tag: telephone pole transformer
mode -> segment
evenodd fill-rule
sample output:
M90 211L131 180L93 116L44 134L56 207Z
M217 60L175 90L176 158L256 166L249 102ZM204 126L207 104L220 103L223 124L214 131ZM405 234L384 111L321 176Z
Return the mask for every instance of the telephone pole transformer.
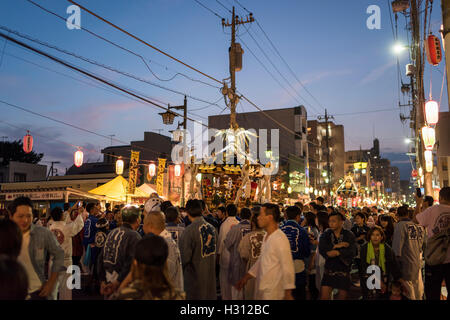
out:
M239 43L236 43L236 26L245 24L250 23L254 21L253 14L251 13L247 16L246 20L240 19L239 20L239 16L235 15L235 7L233 7L232 14L232 19L231 24L223 18L222 21L222 27L231 27L231 45L229 49L229 64L230 72L231 88L226 87L228 86L224 82L224 87L221 89L223 94L228 97L230 104L230 128L237 129L238 125L236 119L236 108L239 98L236 94L236 77L235 75L236 71L240 71L242 68L242 56L244 52Z

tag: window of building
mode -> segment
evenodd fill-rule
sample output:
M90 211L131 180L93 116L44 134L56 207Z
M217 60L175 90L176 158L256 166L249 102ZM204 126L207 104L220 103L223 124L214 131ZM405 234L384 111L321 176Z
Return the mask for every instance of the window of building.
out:
M449 181L447 180L443 180L443 187L449 187Z
M444 158L442 165L442 170L444 171L448 171L447 159Z
M14 173L14 182L26 182L26 174L22 173Z

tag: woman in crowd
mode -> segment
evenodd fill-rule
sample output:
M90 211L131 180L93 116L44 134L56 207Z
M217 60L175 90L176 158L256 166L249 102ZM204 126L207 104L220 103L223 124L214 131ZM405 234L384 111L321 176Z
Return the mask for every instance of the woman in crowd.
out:
M379 226L382 228L385 235L386 240L385 241L388 245L392 247L392 243L394 230L394 221L391 215L386 214L379 217Z
M305 218L302 223L302 227L304 227L307 231L312 245L311 248L311 255L308 261L306 268L308 272L308 288L311 300L317 300L319 292L316 286L315 279L316 278L315 261L317 246L317 241L319 238L319 229L316 224L316 217L314 213L310 212L305 212Z
M141 240L136 245L134 260L131 268L132 278L132 282L125 288L121 290L114 298L118 300L183 300L185 296L184 293L175 290L167 275L167 268L168 246L164 238L154 235L147 235Z
M400 280L401 274L398 264L396 261L394 253L389 245L385 243L385 236L381 227L375 226L369 230L367 237L369 241L361 247L360 272L360 280L363 297L364 300L371 299L387 299L389 296L388 288L392 280L396 281ZM376 281L373 281L374 288L368 288L367 283L367 279L375 272L367 269L370 265L374 265L378 266L381 273L380 286L378 290L376 287Z

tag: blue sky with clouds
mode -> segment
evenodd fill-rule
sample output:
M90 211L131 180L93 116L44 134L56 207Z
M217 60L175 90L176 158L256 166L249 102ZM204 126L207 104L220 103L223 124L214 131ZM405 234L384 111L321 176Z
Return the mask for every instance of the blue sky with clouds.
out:
M301 81L320 103L316 103L303 89L275 53L256 24L252 24L248 33L243 26L238 32L242 40L272 72L286 89L281 88L267 73L244 45L243 70L237 73L237 85L239 90L264 109L284 108L304 104L311 118L323 112L322 105L336 118L336 122L345 125L346 150L371 147L374 133L379 138L383 153L399 153L408 151L403 139L409 134L409 124L402 125L399 119L397 69L396 61L391 49L394 42L388 8L390 1L372 0L321 1L289 0L278 1L240 0L241 4L251 11ZM157 109L120 95L100 84L66 68L8 42L0 41L2 56L0 68L0 99L105 135L113 134L122 141L141 140L145 131L161 129L166 133L176 127L163 125ZM81 4L163 50L220 80L228 77L228 62L229 30L223 30L220 19L200 6L193 0L169 0L95 1L79 0ZM1 0L0 5L0 25L147 80L210 102L219 100L221 95L218 89L177 76L172 81L158 81L139 58L96 38L82 30L69 30L64 22L34 6L25 0ZM100 157L99 150L110 144L110 140L83 132L0 104L1 111L0 134L13 140L22 137L27 129L35 133L36 151L46 153L45 161L60 160L63 167L70 167L75 146L85 147L85 159L96 162ZM215 83L130 38L82 11L81 25L145 57L150 68L159 78L170 79L178 72L211 84ZM121 85L159 101L173 105L182 105L183 96L129 78L26 40L25 42ZM369 30L366 26L368 5L378 4L381 9L381 30ZM61 0L33 0L64 17L70 2ZM444 62L432 70L433 96L439 100ZM250 35L254 37L301 97L296 95L267 61ZM212 106L192 113L192 117L206 122L206 116L221 113L222 107ZM435 2L431 22L432 29L436 35L442 21L440 4ZM230 17L229 13L215 0L198 0L221 16ZM398 22L399 37L406 45L405 20L400 14ZM232 0L219 0L228 8L235 3L238 15L246 15L245 11ZM188 99L189 109L197 109L208 105L202 102ZM408 57L406 52L400 56L400 69L403 76ZM237 111L256 111L251 105L243 102ZM363 114L358 112L394 108L398 110ZM444 89L441 111L447 109L447 93ZM425 86L428 95L430 69L427 64ZM218 104L224 106L222 99Z

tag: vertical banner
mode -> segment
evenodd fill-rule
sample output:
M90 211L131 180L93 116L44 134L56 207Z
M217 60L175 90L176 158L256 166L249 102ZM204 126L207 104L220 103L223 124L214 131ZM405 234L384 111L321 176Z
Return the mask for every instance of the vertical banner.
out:
M137 179L137 175L139 167L139 151L131 151L131 156L129 170L128 192L130 194L134 194L135 192Z
M156 186L157 184L157 188L156 190L159 196L162 196L164 191L164 177L165 169L166 159L160 158L158 158L158 166L157 181Z

